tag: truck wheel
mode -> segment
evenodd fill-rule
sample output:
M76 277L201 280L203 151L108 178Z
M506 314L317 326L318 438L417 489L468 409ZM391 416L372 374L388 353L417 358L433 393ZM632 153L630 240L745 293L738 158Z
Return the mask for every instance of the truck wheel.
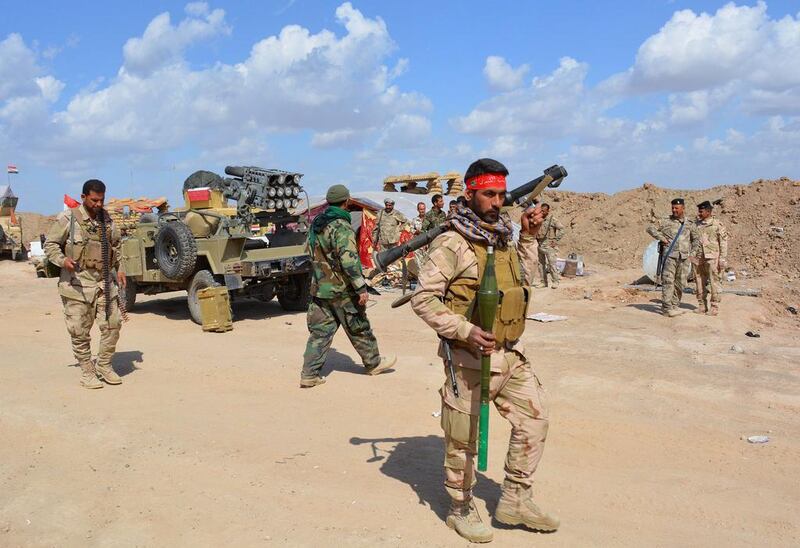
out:
M198 296L198 292L203 289L210 287L216 287L222 285L214 279L213 273L207 270L199 270L193 277L187 290L188 294L187 298L190 314L193 321L198 325L202 325L202 318Z
M190 228L182 222L178 221L164 223L159 229L155 243L155 255L159 268L164 275L171 279L178 280L186 279L195 269L197 254L196 242Z
M131 311L135 304L137 293L137 284L135 279L127 278L125 289L121 288L120 295L120 299L125 310L127 311Z
M308 273L295 275L290 277L287 283L281 287L278 293L278 300L282 308L287 311L307 311L311 299L310 290L311 273Z

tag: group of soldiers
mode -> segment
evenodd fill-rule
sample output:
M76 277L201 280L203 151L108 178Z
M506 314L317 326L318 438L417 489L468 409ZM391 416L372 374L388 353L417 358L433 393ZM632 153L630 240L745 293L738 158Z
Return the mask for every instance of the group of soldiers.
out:
M677 197L671 201L672 212L670 216L660 220L647 228L647 233L660 242L662 252L659 255L662 290L662 314L672 318L683 313L680 305L691 267L693 265L698 305L694 312L702 314L718 315L721 298L721 285L722 275L727 265L728 235L724 226L717 218L713 217L713 206L708 200L699 204L697 218L693 220L687 220L685 214L685 199Z
M502 524L549 532L559 529L560 519L542 510L534 501L533 477L542 456L549 426L545 392L521 341L533 283L532 268L523 266L529 257L538 256L542 281L552 287L559 285L554 253L565 227L551 214L548 204L534 205L523 212L519 240L514 243L511 219L503 209L508 171L499 161L486 158L473 162L465 172L465 194L444 213L444 197L434 194L430 212L420 206L416 229L421 232L446 222L449 229L434 239L424 252L418 275L418 284L410 300L412 309L437 335L446 380L440 390L445 450L445 488L452 501L445 523L470 542L490 542L493 530L482 520L474 501L482 355L491 357L490 396L499 413L511 426L502 492L493 517ZM120 234L103 209L105 185L96 179L84 183L81 206L59 215L44 244L48 259L62 269L58 286L74 354L81 369L81 384L89 389L122 382L110 364L120 330L119 288L126 285L125 275L120 269ZM375 375L392 370L397 358L381 356L366 311L369 295L349 212L350 192L344 185L333 185L326 194L327 209L312 221L307 242L313 265L310 303L307 314L308 336L299 385L307 390L325 383L321 371L337 330L341 325L360 357L366 374ZM711 216L712 204L701 202L696 222L685 220L683 199L672 201L672 215L647 230L664 245L664 313L675 316L688 270L686 260L695 264L700 311L706 312L706 283L710 288L710 314L718 313L719 275L725 266L728 239L722 224ZM503 297L498 307L492 333L481 329L475 304L490 247L493 251L498 289ZM388 199L376 222L374 241L385 250L398 244L400 227L407 222ZM102 332L97 360L92 360L89 331L96 320Z

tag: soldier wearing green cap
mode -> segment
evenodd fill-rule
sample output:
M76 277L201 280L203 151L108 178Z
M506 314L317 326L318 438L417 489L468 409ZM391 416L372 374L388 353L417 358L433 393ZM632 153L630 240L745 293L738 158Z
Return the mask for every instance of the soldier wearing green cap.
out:
M348 208L350 196L349 190L343 185L334 185L327 191L326 200L329 205L326 210L315 218L309 231L308 246L313 265L311 292L312 298L307 314L307 325L310 333L305 352L300 387L309 388L326 382L320 374L333 339L340 325L344 327L346 334L361 357L368 374L375 375L387 370L393 366L396 360L380 357L377 343L366 314L368 294Z

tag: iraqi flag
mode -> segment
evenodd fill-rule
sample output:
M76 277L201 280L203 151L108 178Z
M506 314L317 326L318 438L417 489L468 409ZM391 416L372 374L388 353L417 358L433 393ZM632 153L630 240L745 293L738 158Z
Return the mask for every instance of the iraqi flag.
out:
M16 165L8 164L7 167L7 173L12 174L17 174L20 172L19 171Z

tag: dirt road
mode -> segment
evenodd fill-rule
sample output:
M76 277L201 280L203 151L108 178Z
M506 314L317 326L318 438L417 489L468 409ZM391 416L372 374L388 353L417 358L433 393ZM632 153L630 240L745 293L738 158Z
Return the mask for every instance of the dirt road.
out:
M304 314L283 314L277 304L242 303L233 332L206 335L188 319L184 296L143 297L125 327L114 363L125 384L96 391L80 389L53 280L35 280L30 266L0 261L0 546L322 546L466 546L443 522L448 502L444 491L437 391L445 377L434 356L436 337L406 308L390 310L391 294L378 297L369 312L383 352L399 355L397 371L374 378L364 374L343 334L336 336L327 385L309 390L298 389L299 371L306 335ZM656 294L625 292L619 285L637 277L636 273L607 271L536 293L536 309L570 317L565 323L529 323L524 342L549 393L552 427L538 476L537 501L562 518L562 530L550 535L495 528L496 546L797 546L800 539L800 352L795 328L765 325L761 301L751 297L726 296L718 319L689 314L670 320L657 314ZM482 514L492 513L499 496L508 427L496 412L492 417L488 474L480 476L477 493ZM741 438L753 434L768 434L770 443L754 446ZM761 331L761 339L744 337L747 330Z

